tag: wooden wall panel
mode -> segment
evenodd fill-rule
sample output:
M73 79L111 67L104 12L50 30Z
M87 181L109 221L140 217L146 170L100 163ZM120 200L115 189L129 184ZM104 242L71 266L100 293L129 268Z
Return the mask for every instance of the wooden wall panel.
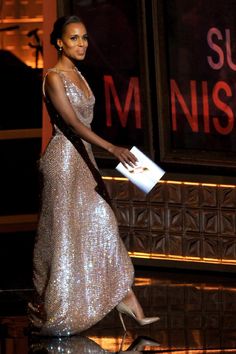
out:
M197 183L173 182L161 181L147 197L126 180L107 180L106 182L113 202L121 233L128 249L131 253L144 254L148 257L165 259L192 260L203 263L208 262L216 264L236 264L236 186L212 185Z

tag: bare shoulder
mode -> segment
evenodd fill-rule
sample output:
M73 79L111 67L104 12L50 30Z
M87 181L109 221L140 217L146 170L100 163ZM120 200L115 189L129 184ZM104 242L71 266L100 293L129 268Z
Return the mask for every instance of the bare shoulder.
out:
M63 84L60 76L57 71L51 70L46 74L45 79L46 88L49 89L57 90L61 88L63 88Z
M56 82L61 81L60 77L57 71L55 70L49 70L46 75L45 78L46 82L50 84L53 84L54 82L58 83Z

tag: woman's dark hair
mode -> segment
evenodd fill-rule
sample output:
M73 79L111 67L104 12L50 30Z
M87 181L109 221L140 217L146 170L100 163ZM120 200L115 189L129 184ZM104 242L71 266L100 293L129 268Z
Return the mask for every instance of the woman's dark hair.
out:
M74 15L70 16L65 16L58 18L54 24L53 30L50 36L50 43L55 46L56 49L59 49L57 43L57 39L61 39L64 31L65 27L71 23L83 23L83 22L78 16Z

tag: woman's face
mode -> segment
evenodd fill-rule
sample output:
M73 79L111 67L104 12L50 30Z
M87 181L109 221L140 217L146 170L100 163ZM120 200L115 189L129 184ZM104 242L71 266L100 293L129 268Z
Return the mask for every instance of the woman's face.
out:
M84 59L88 45L88 37L86 29L83 23L69 23L65 28L63 33L62 38L57 41L58 46L62 47L62 54L73 60L79 61Z

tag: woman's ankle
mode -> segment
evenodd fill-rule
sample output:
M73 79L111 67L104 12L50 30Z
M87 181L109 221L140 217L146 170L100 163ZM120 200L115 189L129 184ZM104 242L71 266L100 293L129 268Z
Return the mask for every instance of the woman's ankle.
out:
M122 302L130 308L133 312L137 318L137 319L141 319L145 317L144 315L143 310L137 298L132 289L128 292L128 294L123 298Z

